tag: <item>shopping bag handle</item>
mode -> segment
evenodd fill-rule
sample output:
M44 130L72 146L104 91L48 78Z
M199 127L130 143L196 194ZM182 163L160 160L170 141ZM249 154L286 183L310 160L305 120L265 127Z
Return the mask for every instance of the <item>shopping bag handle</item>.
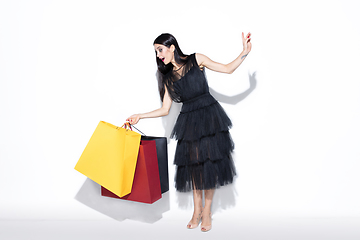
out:
M130 129L132 132L132 128L130 123L129 122L125 122L121 127L122 128L124 128L128 130Z
M130 122L126 122L120 127L123 128L124 128L128 130L131 129L129 130L133 131L132 128L133 127L134 128L143 135L146 136L146 134L145 134L139 130L139 129L134 126L135 125L130 124Z
M147 135L142 132L137 128L133 125L132 125L129 123L128 123L131 129L132 126L134 128L143 135L145 136Z

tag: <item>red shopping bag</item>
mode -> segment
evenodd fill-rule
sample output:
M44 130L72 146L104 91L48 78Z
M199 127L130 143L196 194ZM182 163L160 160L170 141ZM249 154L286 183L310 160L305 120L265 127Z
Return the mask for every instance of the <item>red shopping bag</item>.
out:
M156 145L155 141L141 141L140 144L139 151L131 193L123 197L119 197L104 187L101 187L101 195L103 196L133 201L147 203L151 204L161 198L161 190L159 173L157 155L156 149Z

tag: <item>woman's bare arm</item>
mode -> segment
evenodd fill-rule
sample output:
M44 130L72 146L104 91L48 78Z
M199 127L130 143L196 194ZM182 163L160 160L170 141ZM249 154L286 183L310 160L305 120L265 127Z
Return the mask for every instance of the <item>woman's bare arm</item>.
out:
M237 69L244 60L251 50L252 45L251 44L250 39L251 41L251 33L248 33L245 38L243 32L242 34L243 50L239 56L233 61L231 63L225 64L219 63L212 60L206 56L202 54L198 53L196 53L196 59L200 68L206 67L207 68L214 71L219 72L231 74L232 73Z
M140 119L147 118L154 118L168 115L170 109L172 104L172 100L169 95L166 86L165 88L165 92L163 100L162 107L153 111L145 113L139 114L134 114L125 120L130 122L130 124L137 124Z

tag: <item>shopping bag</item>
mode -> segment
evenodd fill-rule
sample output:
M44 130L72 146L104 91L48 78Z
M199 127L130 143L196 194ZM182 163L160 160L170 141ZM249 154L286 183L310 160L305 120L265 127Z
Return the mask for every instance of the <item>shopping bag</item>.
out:
M113 192L115 194L121 197L126 195L131 192L140 143L141 135L129 129L118 127L104 121L100 121L76 165L75 169L89 178Z
M167 137L159 137L147 136L141 135L141 140L142 142L147 141L155 141L158 161L159 174L160 178L161 189L161 193L166 193L169 189L169 183L168 162L167 141Z
M161 191L159 174L158 167L156 147L155 141L141 141L139 151L135 173L131 193L123 197L119 197L110 190L103 186L101 188L101 195L106 197L119 198L127 200L151 204L161 198Z

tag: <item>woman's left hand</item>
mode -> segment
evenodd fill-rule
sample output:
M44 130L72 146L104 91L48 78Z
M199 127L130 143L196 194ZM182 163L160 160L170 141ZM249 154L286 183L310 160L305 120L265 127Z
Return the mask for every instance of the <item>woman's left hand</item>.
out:
M244 33L242 31L242 37L243 47L243 51L246 55L247 54L251 51L252 44L251 43L251 35L250 31L246 36L247 37L244 37Z
M131 116L126 119L126 121L127 121L132 125L134 125L138 123L140 119L140 114L135 114Z

